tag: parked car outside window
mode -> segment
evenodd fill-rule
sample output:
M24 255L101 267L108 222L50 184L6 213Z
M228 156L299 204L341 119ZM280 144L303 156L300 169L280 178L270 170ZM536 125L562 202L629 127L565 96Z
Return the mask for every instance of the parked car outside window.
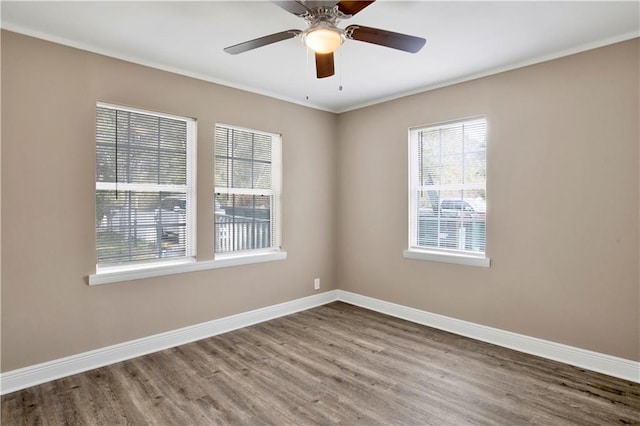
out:
M453 213L459 216L465 217L466 216L476 218L484 218L486 214L486 201L479 198L473 199L468 198L464 199L445 199L441 200L440 205L441 212L443 215Z
M161 208L155 210L155 218L158 241L165 243L172 243L176 244L180 242L180 235L184 233L186 222L186 196L168 196L161 200Z
M485 233L486 207L486 200L479 198L447 198L440 200L437 212L431 207L420 208L418 214L418 244L425 246L468 251L485 251L485 241L483 237Z

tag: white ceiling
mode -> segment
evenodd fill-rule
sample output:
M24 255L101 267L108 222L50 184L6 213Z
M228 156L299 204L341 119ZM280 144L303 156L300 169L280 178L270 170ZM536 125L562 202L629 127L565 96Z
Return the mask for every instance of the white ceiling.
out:
M307 26L303 20L266 1L192 2L31 2L1 1L1 20L3 28L127 60L283 99L329 111L340 112L409 94L637 37L640 30L640 2L485 2L377 1L352 18L338 24L341 28L354 23L427 38L427 45L416 55L348 39L336 55L336 76L320 80L315 78L314 59L297 37L238 55L223 53L224 47L265 35L290 29L303 29Z

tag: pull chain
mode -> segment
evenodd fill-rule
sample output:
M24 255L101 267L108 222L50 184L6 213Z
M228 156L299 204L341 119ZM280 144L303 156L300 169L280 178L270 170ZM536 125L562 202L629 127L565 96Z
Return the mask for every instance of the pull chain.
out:
M115 197L117 201L118 199L118 111L116 111L115 124Z
M338 90L341 91L343 90L342 81L343 58L342 55L342 49L339 49L339 71L338 69L339 85Z

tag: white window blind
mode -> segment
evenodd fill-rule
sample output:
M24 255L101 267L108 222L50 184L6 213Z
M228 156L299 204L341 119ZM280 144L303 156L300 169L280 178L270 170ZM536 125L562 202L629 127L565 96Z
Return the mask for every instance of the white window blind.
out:
M485 118L480 118L432 126L410 129L410 214L409 247L426 250L469 255L484 256L486 247L486 138L487 124Z
M215 185L214 206L215 228L215 252L221 254L253 250L280 249L279 224L281 165L281 139L280 135L223 125L215 125Z
M194 156L195 120L99 103L96 112L96 250L98 267L195 256L194 190Z

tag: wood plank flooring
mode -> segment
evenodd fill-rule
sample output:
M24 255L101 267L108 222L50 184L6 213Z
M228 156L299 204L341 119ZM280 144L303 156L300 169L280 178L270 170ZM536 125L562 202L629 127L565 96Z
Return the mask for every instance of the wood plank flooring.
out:
M491 345L390 317L340 302L331 304L193 343L65 378L2 396L2 425L148 425L203 425L214 424L247 425L328 425L332 424L361 425L391 424L396 425L591 425L640 424L640 384L618 379Z

